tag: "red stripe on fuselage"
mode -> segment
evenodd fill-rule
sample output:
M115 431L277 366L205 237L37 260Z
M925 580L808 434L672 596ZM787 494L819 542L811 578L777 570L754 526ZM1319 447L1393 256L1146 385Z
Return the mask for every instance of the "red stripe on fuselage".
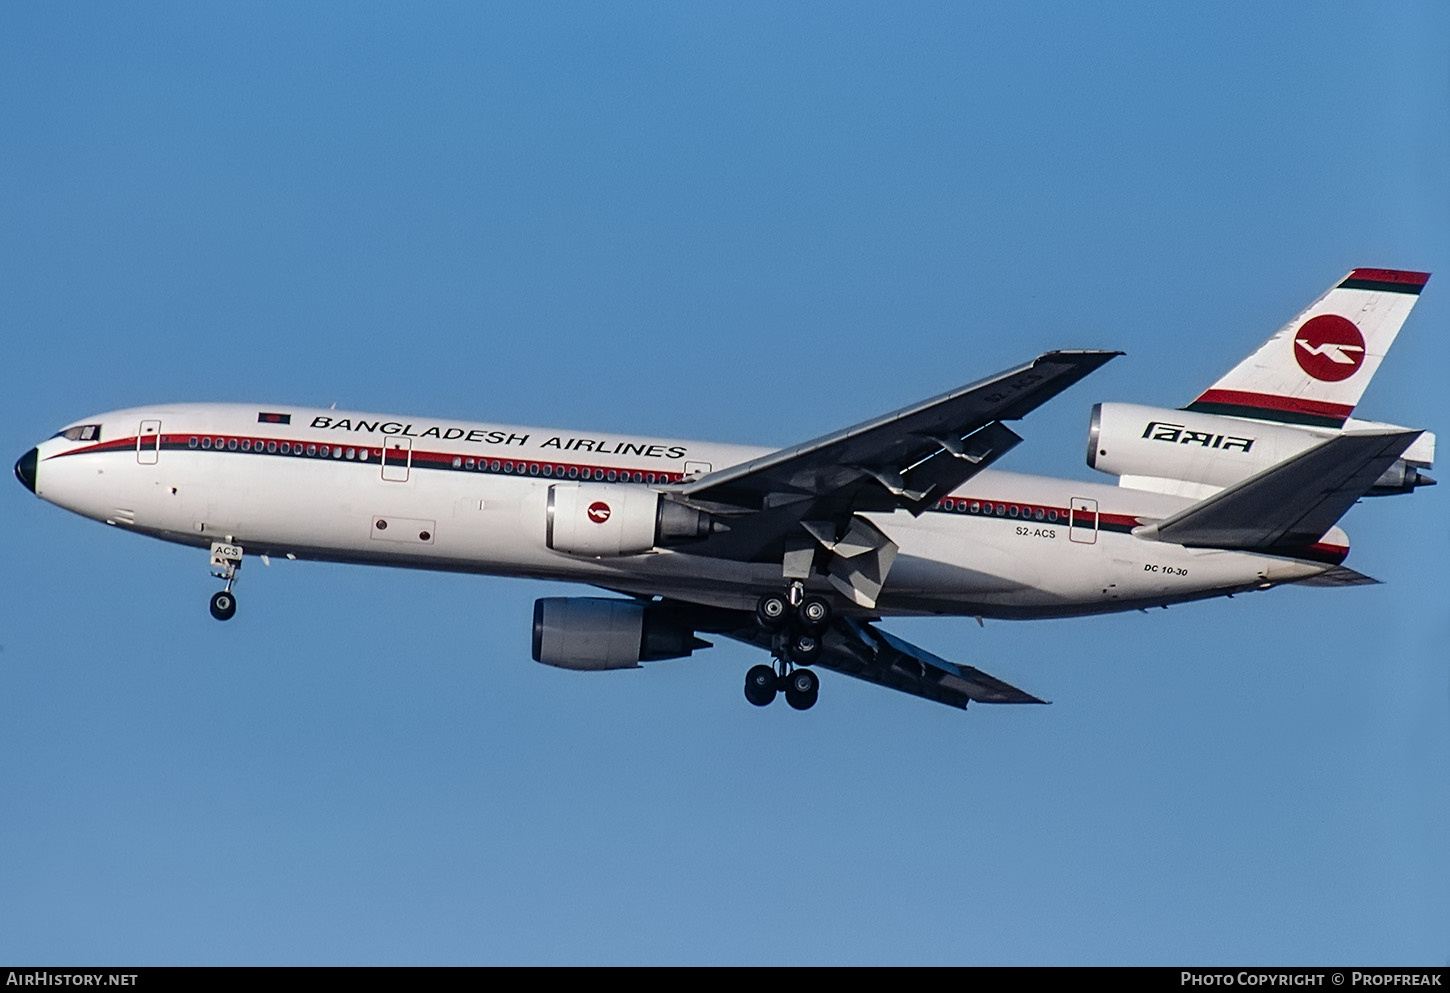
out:
M158 440L162 450L249 456L261 455L289 459L327 459L331 461L379 466L384 448L371 445L343 444L330 441L296 441L289 438L246 436L208 432L203 434L160 435ZM596 471L615 471L617 475L655 474L657 483L681 482L685 477L683 473L666 469L626 468L590 465L514 455L446 453L413 448L398 450L397 465L407 461L414 469L436 469L466 472L495 471L488 467L494 462L511 463L515 468L511 475L530 476L527 466L550 467L551 473L547 478L569 480L568 472L574 469L577 481L609 481L593 478ZM57 453L47 459L86 454L137 451L137 438L133 436ZM364 461L334 454L348 449L368 454ZM193 438L213 440L210 448L190 445ZM293 451L265 451L265 445L286 445ZM476 468L466 467L468 458L475 462ZM311 455L306 452L308 445L316 450ZM454 458L460 460L458 468L452 465ZM244 441L249 443L249 449L240 447ZM609 482L633 481L620 478ZM234 449L228 445L233 441L238 444ZM147 436L148 443L158 436Z

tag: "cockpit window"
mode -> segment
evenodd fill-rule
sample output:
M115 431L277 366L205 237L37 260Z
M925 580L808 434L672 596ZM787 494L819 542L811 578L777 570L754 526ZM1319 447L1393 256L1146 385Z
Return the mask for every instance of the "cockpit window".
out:
M72 441L85 441L92 442L99 441L101 436L101 424L96 424L73 426L56 433L55 437L63 437Z

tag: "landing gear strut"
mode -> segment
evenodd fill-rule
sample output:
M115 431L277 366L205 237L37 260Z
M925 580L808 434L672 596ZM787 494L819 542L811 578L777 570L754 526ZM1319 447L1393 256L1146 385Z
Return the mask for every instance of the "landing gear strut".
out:
M238 571L242 565L243 553L241 546L225 542L213 542L211 546L211 556L212 576L225 581L224 589L211 597L209 608L212 616L219 621L229 620L236 613L237 601L232 589Z

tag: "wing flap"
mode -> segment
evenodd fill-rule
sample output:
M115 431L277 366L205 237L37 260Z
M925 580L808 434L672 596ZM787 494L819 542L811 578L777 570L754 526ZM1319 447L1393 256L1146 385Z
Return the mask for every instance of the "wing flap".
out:
M1327 440L1160 521L1133 529L1136 536L1194 547L1283 550L1310 545L1319 540L1421 434L1417 430L1347 432Z

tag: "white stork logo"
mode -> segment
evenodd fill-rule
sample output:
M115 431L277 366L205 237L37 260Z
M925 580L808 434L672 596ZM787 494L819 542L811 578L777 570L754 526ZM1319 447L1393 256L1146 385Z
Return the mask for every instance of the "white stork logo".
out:
M1295 336L1295 358L1302 370L1313 378L1323 382L1339 382L1352 376L1363 364L1366 352L1364 338L1354 323L1342 316L1334 314L1321 314L1305 322Z
M1313 346L1307 339L1299 338L1295 342L1311 355L1324 357L1335 363L1353 366L1358 365L1360 358L1347 356L1346 352L1354 352L1363 353L1363 346L1326 342Z

